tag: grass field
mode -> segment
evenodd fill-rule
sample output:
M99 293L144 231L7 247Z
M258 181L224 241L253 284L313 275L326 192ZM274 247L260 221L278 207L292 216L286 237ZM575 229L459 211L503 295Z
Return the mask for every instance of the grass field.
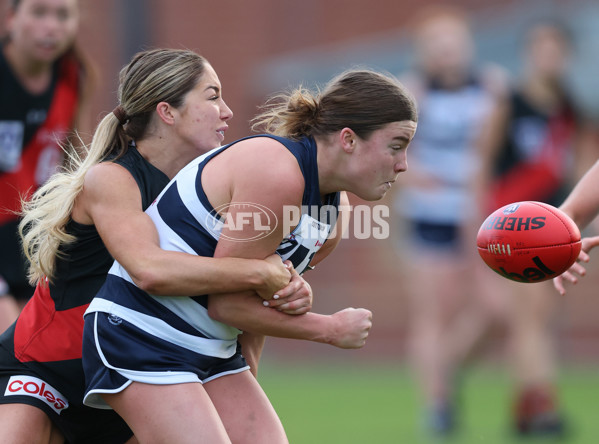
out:
M418 393L407 370L399 365L327 365L319 366L278 365L266 360L261 367L259 379L279 414L292 444L422 444L440 442L455 444L486 444L537 443L556 442L549 440L519 440L510 435L508 428L508 409L511 399L509 379L505 372L486 368L478 368L470 371L463 377L461 396L461 431L449 440L436 440L426 434L423 428ZM568 438L558 442L569 444L599 444L599 369L595 367L586 369L567 369L562 372L560 387L564 409L571 425Z

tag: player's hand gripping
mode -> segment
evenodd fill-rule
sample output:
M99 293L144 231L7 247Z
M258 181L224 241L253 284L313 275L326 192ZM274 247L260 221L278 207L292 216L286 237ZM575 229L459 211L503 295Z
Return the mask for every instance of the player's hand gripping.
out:
M586 270L582 263L588 263L590 259L589 253L591 249L599 245L599 236L595 236L593 237L586 237L582 239L582 247L576 262L565 272L559 276L553 279L554 286L558 292L563 296L566 292L564 282L568 282L574 285L578 282L578 276L582 277L586 275Z
M280 289L289 285L292 277L293 268L290 262L288 261L284 263L279 255L273 254L268 257L265 260L267 266L261 268L264 284L262 288L255 290L261 298L267 300L271 299Z
M347 349L354 349L363 347L365 343L372 325L372 314L369 310L361 308L347 308L331 315L334 321L333 334L328 342L337 347Z
M290 315L298 315L306 313L312 309L313 295L311 287L305 279L297 273L290 262L286 260L285 264L288 266L291 273L291 280L286 287L278 290L273 298L263 302L265 306L273 308Z

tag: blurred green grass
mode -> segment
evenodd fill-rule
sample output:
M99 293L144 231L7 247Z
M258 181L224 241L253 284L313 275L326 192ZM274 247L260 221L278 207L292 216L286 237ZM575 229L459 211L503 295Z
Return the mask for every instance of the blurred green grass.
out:
M455 444L519 444L557 442L549 439L526 440L514 438L509 429L509 409L512 399L510 380L505 371L484 367L476 367L463 374L460 393L460 431L450 439L435 439L427 434L423 426L422 410L418 392L412 377L404 366L393 364L322 364L314 363L310 365L291 363L283 365L268 360L261 365L259 380L281 418L291 444L424 444L440 442ZM562 371L559 382L562 405L570 427L567 438L558 442L566 444L599 444L599 369L595 367L583 368L569 368Z

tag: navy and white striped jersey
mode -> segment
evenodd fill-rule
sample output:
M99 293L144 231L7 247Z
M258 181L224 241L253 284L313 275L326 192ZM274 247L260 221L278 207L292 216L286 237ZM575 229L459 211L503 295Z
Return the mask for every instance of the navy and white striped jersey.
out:
M492 108L492 96L476 74L472 79L460 87L449 90L431 80L426 84L418 98L419 108L418 130L410 146L410 167L431 179L424 182L406 182L395 196L395 207L397 212L408 219L437 224L459 224L470 219L475 208L471 188L468 183L480 168L480 160L476 142L485 120Z
M126 271L119 263L115 262L110 271L105 284L92 302L86 313L101 311L126 320L156 337L204 355L227 358L234 354L239 330L211 319L207 312L207 296L162 296L150 295L137 288ZM194 160L181 170L146 211L155 223L160 237L160 244L163 249L210 257L213 256L225 220L221 218L209 202L201 184L203 167L215 156L233 144L217 148ZM296 227L284 237L277 251L284 261L289 259L300 274L307 268L311 259L330 234L336 220L340 193L332 193L323 200L320 195L315 141L311 138L294 141L285 138L261 135L251 137L270 137L280 142L296 157L305 181L300 220Z

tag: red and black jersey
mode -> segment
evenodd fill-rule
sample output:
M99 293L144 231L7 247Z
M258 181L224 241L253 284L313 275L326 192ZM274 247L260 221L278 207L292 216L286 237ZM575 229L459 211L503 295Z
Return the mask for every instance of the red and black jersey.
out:
M51 85L45 92L35 95L27 92L14 74L1 50L0 53L0 103L4 106L0 107L0 224L16 219L21 197L26 197L47 180L61 162L63 157L60 144L71 129L77 109L80 94L81 64L69 53L54 63Z
M32 370L41 379L49 383L67 397L71 403L79 402L83 399L84 381L83 370L81 366L83 313L103 283L113 260L93 225L84 225L71 221L67 226L68 232L76 236L76 241L70 245L62 246L56 260L56 275L52 284L38 284L34 294L21 313L15 324L0 337L0 346L14 354L15 360L11 365ZM168 177L144 159L133 146L115 162L125 167L135 179L141 192L143 208L147 208L169 182Z
M493 193L493 209L517 201L531 200L544 202L556 206L561 204L569 189L570 174L573 161L573 143L578 123L578 119L573 106L570 101L564 98L560 107L549 114L533 106L521 92L514 92L511 101L506 140L500 151L496 164L496 176Z

